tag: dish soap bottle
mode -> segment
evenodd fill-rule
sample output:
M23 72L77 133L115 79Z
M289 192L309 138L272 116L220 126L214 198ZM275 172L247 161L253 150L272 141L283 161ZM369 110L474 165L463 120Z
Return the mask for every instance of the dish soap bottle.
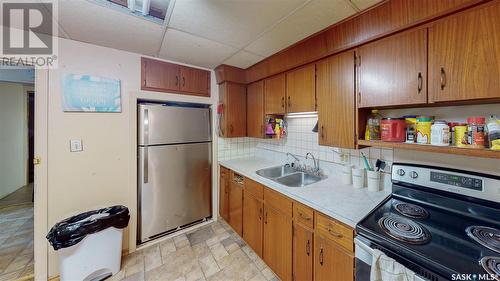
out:
M382 116L380 115L378 110L374 109L373 109L367 121L365 133L365 140L379 140L381 139L380 132L380 122L382 118Z

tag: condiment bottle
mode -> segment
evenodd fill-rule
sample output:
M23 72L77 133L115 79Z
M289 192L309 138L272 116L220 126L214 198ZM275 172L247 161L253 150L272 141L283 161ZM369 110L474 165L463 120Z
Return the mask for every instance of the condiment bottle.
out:
M485 146L485 117L470 117L467 119L468 127L468 144L469 144L474 148L484 148Z
M431 127L431 143L432 145L441 146L449 146L449 142L450 136L449 127L446 122L447 121L440 120L436 120Z

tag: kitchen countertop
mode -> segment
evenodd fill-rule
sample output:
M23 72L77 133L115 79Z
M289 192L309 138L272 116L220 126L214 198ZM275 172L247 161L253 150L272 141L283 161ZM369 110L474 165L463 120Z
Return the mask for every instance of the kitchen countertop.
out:
M242 158L220 161L219 164L257 182L258 182L295 200L354 228L358 222L362 219L381 202L390 195L390 191L369 192L366 188L356 189L351 185L342 184L340 178L334 175L329 175L327 179L318 182L304 187L288 187L256 174L257 170L284 164L283 163L262 158L254 157Z

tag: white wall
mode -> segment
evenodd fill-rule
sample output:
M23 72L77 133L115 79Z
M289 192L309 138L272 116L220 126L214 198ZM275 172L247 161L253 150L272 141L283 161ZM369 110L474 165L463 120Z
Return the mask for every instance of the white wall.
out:
M0 82L0 198L4 197L19 188L27 184L27 158L28 154L27 145L27 91L34 88L18 84Z
M180 100L211 104L215 104L218 96L213 73L212 98L204 98L160 93L140 92L140 59L142 55L59 38L59 69L49 70L48 146L48 221L47 230L58 221L80 212L118 204L126 205L131 213L131 222L128 230L129 238L125 237L124 246L134 248L135 234L137 208L136 193L136 160L135 155L136 125L134 104L137 98L150 98L154 100ZM122 113L66 113L62 111L61 77L67 73L92 75L112 78L121 80ZM57 255L51 247L49 253L49 278L58 275ZM69 151L69 139L83 139L83 152L73 153Z

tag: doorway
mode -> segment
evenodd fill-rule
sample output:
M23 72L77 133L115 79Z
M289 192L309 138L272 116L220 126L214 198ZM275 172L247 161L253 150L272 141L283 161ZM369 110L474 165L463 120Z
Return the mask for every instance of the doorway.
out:
M34 181L35 177L33 164L35 139L35 102L34 69L1 69L0 74L0 129L1 133L0 138L0 195L0 280L29 280L34 278L34 211Z

